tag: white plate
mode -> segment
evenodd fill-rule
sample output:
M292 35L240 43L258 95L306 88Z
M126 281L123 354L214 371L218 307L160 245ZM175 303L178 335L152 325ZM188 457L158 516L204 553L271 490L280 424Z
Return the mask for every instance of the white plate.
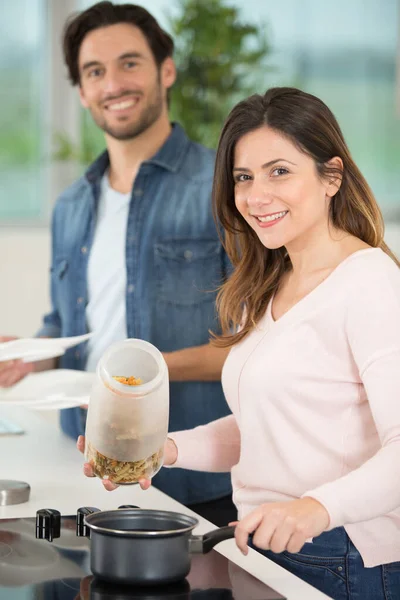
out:
M89 396L80 396L82 397L75 396L64 400L60 399L55 399L52 397L46 397L43 402L39 402L22 404L17 402L20 406L23 405L33 410L38 410L42 411L49 410L58 410L77 407L78 406L86 406L89 404L90 398ZM0 404L1 406L1 399Z
M25 406L39 410L69 408L89 403L89 399L90 391L94 381L95 373L65 369L56 369L37 373L30 374L11 388L4 390L0 393L0 405L5 403L15 405Z
M59 338L24 338L2 343L0 345L0 362L17 359L21 359L25 362L31 362L59 356L65 353L68 348L75 346L89 339L93 334L89 333L79 336Z

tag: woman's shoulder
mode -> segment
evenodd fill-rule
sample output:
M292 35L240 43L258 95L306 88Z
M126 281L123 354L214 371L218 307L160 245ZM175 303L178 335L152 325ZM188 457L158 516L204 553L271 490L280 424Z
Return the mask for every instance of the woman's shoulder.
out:
M400 269L397 263L383 249L369 247L357 251L350 255L343 263L343 274L348 280L355 296L362 294L367 294L366 301L370 297L380 296L386 293L393 293L397 296L400 303Z
M388 275L394 277L395 279L400 277L400 269L397 263L381 248L367 247L355 251L347 256L339 265L339 269L348 276L359 276L362 280L368 274L371 276Z
M376 359L385 356L391 356L394 351L398 354L400 341L400 269L394 260L381 249L370 249L359 252L350 259L347 270L347 291L344 297L345 330L354 356L361 373Z

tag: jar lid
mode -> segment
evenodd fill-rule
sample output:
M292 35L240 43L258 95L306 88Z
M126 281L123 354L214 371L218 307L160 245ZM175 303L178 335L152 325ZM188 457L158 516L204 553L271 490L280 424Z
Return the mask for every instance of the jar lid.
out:
M26 502L29 500L30 492L30 487L28 483L19 481L11 480L0 480L0 506L4 506L18 504Z

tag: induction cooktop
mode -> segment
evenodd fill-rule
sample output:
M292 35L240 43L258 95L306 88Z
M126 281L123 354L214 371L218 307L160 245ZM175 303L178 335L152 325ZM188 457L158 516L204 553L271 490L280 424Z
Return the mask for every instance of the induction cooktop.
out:
M154 600L285 600L284 597L214 550L207 554L196 554L192 556L190 572L186 579L176 584L153 587L117 586L100 581L93 577L90 570L90 539L76 536L76 516L66 516L61 518L61 536L51 542L35 538L35 518L0 520L0 600L126 600L131 599Z

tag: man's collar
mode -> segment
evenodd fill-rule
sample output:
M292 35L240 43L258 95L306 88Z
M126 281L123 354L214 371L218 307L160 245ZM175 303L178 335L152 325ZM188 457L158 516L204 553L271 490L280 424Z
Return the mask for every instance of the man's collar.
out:
M109 165L109 157L108 152L106 149L88 168L85 173L85 176L89 183L94 183L102 178Z
M145 164L153 164L175 173L179 168L186 153L189 140L182 127L177 123L173 123L171 132L162 146L152 158L142 163ZM106 150L89 166L85 174L88 181L92 183L101 178L104 174L109 165L109 156Z
M144 164L154 164L162 167L172 172L176 172L180 166L187 151L187 147L189 140L182 127L177 123L173 123L171 132L167 139L155 155L150 159L144 162Z

